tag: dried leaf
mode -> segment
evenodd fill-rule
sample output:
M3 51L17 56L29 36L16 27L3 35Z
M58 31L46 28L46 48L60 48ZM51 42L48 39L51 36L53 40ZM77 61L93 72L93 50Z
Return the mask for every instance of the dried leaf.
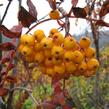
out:
M19 24L14 26L10 29L12 32L17 32L21 33L22 31L23 26L20 21Z
M5 43L1 43L0 46L0 50L5 51L14 50L16 48L15 45L14 45L10 42L3 42Z
M102 20L98 20L96 23L96 25L109 27L109 23L107 23Z
M13 32L8 29L3 25L1 25L0 28L0 33L2 33L5 37L12 38L19 38L21 34L21 32Z
M4 64L5 64L5 63L10 61L10 58L8 57L4 57L3 59L2 57L1 63Z
M25 8L21 6L21 7L18 14L18 20L21 21L21 22L24 27L28 27L37 20L37 19L30 14Z
M8 71L12 70L15 66L14 64L10 63L7 68L7 72Z
M0 88L0 96L4 96L8 94L8 89L1 87Z
M6 81L12 83L16 83L17 81L16 77L14 76L10 76L8 75L5 79Z
M72 0L71 2L74 8L75 6L76 8L76 6L78 2L78 0Z
M86 12L85 8L75 7L72 8L73 14L76 16L74 17L81 18L85 18L87 16L87 12Z
M109 14L109 0L106 0L103 4L103 5L100 11L99 16L102 17L106 15L108 12Z
M56 0L47 0L51 8L54 10L56 9Z
M33 17L37 19L37 12L36 8L32 2L31 0L27 0L27 4L29 8L29 12Z

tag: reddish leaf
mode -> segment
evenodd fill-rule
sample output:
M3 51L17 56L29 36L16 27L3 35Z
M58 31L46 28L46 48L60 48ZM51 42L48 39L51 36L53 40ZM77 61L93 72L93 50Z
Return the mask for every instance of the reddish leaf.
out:
M37 19L37 12L36 8L32 2L31 0L27 0L27 4L29 8L29 12L33 17Z
M12 32L17 32L21 33L22 31L23 26L20 21L19 24L14 26L10 29Z
M17 81L16 77L14 76L7 76L5 79L6 81L12 83L16 83Z
M55 109L55 106L52 101L44 101L44 103L42 105L44 109Z
M4 71L0 73L2 74L1 75L3 76L7 74L8 73Z
M22 25L25 27L29 27L32 23L36 21L36 18L31 15L25 8L21 6L21 7L18 14L18 20L21 21Z
M56 83L54 86L54 93L60 93L62 91L60 83Z
M19 38L21 34L21 32L13 32L8 29L3 25L1 25L0 28L0 33L2 33L5 37L12 38Z
M16 50L11 50L9 56L10 56L10 60L12 60L14 57L16 52L14 51Z
M102 20L98 20L96 23L96 25L109 27L109 23L107 23Z
M8 71L12 70L15 66L14 64L10 63L7 68L7 72Z
M62 106L65 105L65 98L63 92L61 90L61 92L54 95L53 101L54 103L62 105Z
M53 78L52 81L53 88L54 90L54 94L60 93L62 91L60 81L59 82L58 78Z
M41 106L36 106L36 109L41 109Z
M74 13L75 17L80 18L85 18L87 16L87 12L86 12L85 8L76 7L72 7L73 15Z
M74 109L71 107L66 105L62 108L65 109Z
M75 6L76 8L76 6L78 2L78 0L72 0L71 2L74 8Z
M54 10L56 9L56 0L47 0L51 8Z
M15 45L14 45L10 42L3 42L5 43L1 43L0 46L0 50L5 51L14 50L16 48Z
M3 59L2 57L1 63L4 64L5 64L5 63L10 61L10 58L8 57L4 57Z
M109 14L109 0L107 0L104 2L99 14L101 18L102 17L105 16L108 12Z
M4 96L8 94L8 89L1 87L0 90L0 96Z

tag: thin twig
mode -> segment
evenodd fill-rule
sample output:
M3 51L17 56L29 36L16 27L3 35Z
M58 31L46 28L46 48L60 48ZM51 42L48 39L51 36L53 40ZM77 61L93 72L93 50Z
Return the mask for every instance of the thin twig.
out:
M30 28L29 29L26 33L27 34L34 28L38 25L47 21L53 20L49 18L47 19L46 19L37 23Z
M40 24L41 24L48 21L52 20L54 19L49 18L38 22L30 28L29 29L25 34L27 34L33 29ZM95 19L87 17L88 18L81 18L84 19L91 21L97 21L99 20ZM77 18L75 16L71 16L65 15L68 16L70 18ZM58 19L59 20L65 18L65 16L63 16Z
M29 95L32 100L33 100L34 104L39 106L40 105L36 99L34 98L32 94L28 92Z
M11 92L15 90L24 90L28 93L30 97L36 105L40 105L37 100L33 97L31 93L32 93L32 90L27 88L21 87L13 87L15 88L10 89L10 93Z
M0 24L1 26L3 22L7 13L12 1L13 0L10 0L7 6L3 16L0 22Z
M11 89L10 88L10 92L16 90L20 89L18 90L24 90L30 92L32 92L32 90L27 88L21 87L15 87Z

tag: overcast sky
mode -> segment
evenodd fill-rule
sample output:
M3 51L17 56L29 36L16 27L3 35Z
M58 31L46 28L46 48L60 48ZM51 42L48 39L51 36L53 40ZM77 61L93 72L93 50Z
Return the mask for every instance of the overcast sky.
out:
M12 26L17 24L18 23L17 19L18 5L18 0L13 0L13 1L8 11L8 13L3 23L5 25L9 28L13 27ZM32 0L35 5L38 12L38 19L39 19L48 14L51 10L51 8L49 6L47 1L45 0ZM87 20L78 20L78 25L79 26L75 25L75 20L73 19L71 19L71 34L75 35L76 34L78 35L85 32L87 27L88 27L88 25L86 21ZM37 25L37 29L41 29L45 30L45 32L48 36L48 32L50 29L56 27L56 28L60 27L58 26L56 21L51 21L44 23L38 26ZM70 10L71 6L71 0L65 0L65 1L61 6L68 12ZM0 7L0 12L2 18L3 14L8 2L7 1L9 0L0 0L0 3L3 3L3 5L4 6ZM84 7L86 5L84 0L81 0L81 2L79 2L77 6L82 7ZM26 0L21 0L23 1L22 4L26 9L28 9L26 4ZM33 29L32 33L34 31ZM26 31L25 29L24 32Z
M10 28L15 25L17 25L18 21L17 19L18 9L18 0L13 0L11 5L8 11L8 14L7 14L5 19L3 23L6 27ZM70 26L71 24L70 33L73 35L79 35L84 34L87 32L85 31L90 31L90 27L88 22L87 21L82 19L78 19L78 22L76 26L76 22L75 19L71 19L70 22L71 23ZM39 19L48 14L51 10L51 8L49 6L47 1L45 0L32 0L32 1L35 5L38 12L38 19ZM50 29L52 28L56 28L60 27L58 26L56 21L52 20L52 21L47 22L40 25L35 28L36 29L42 29L44 30L46 35L48 35ZM0 5L2 2L3 6L0 7L0 13L1 17L2 17L8 3L8 0L0 0ZM61 5L68 13L71 7L71 0L65 0L65 2ZM79 0L78 4L76 5L79 7L84 7L86 6L85 1L86 0ZM27 10L28 8L26 4L26 0L21 0L23 1L22 4ZM28 30L26 29L24 29L23 33L26 33L24 32ZM30 32L33 33L34 29ZM109 15L107 18L108 21L109 17Z

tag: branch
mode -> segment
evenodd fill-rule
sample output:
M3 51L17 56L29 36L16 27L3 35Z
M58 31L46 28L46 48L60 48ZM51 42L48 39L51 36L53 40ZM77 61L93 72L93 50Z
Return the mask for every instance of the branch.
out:
M46 19L37 23L30 28L29 29L25 34L27 34L34 28L38 25L47 21L53 20L49 18L47 19Z
M32 100L33 100L34 104L39 106L40 104L38 102L29 91L28 93L29 95Z
M36 99L35 99L31 93L32 93L32 90L27 88L21 87L15 87L11 89L10 88L10 92L11 92L15 90L24 90L28 93L30 97L36 105L40 105Z
M15 87L11 89L10 88L10 92L16 90L24 90L28 92L32 92L33 91L27 88L21 87Z
M9 8L11 4L12 0L10 0L7 6L3 16L0 22L0 24L1 26L5 18Z

